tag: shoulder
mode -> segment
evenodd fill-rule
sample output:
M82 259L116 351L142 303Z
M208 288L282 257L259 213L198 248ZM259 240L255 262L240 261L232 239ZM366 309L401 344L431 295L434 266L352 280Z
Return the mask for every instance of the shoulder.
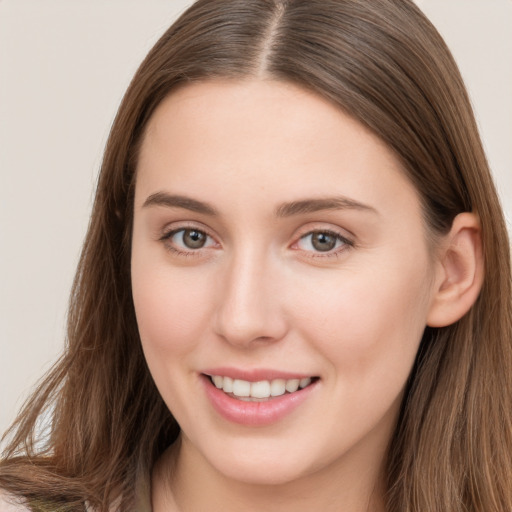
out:
M8 494L1 490L0 491L0 512L30 512L28 508L22 504L21 500Z

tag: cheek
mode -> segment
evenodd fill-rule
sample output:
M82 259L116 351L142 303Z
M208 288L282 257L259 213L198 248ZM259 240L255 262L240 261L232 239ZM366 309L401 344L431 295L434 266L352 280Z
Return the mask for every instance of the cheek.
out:
M138 258L134 257L132 263L132 281L133 297L139 331L143 347L149 362L152 358L163 363L162 356L170 355L175 360L189 351L197 344L206 327L206 323L212 303L211 288L206 286L201 276L184 272L173 272L169 265L153 264L146 262L139 264Z
M428 267L412 260L395 264L367 265L364 270L349 269L322 286L311 286L306 289L298 306L304 313L303 331L312 339L328 361L337 377L364 386L365 381L370 386L383 386L387 382L393 383L394 388L403 384L410 371L425 327L428 308L428 276L424 269Z
M190 367L195 367L191 361L204 334L207 325L206 321L210 315L208 309L212 303L211 293L206 293L207 287L197 285L197 278L192 279L185 273L172 271L168 265L148 265L146 261L140 266L135 258L132 264L132 281L133 297L138 327L145 358L154 381L164 401L176 417L186 418L187 401L190 391L187 387Z

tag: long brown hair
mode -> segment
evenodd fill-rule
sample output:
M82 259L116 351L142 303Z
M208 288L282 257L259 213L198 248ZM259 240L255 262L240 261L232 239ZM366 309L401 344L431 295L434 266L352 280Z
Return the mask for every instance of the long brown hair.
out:
M34 510L45 510L45 502L63 510L83 510L85 500L99 511L106 511L117 498L121 510L133 510L135 480L148 477L155 460L178 435L178 426L154 386L141 349L130 290L130 255L134 182L138 149L148 120L161 101L179 84L218 78L241 79L255 77L293 82L326 98L369 128L394 151L421 196L426 221L433 235L447 232L458 212L474 211L481 220L486 279L476 304L458 323L445 328L427 328L410 378L387 461L388 512L501 512L512 509L512 302L510 256L506 227L467 94L454 60L435 29L411 0L199 0L163 35L140 66L122 102L108 140L89 228L71 295L66 351L23 409L9 432L0 468L0 487L27 500Z

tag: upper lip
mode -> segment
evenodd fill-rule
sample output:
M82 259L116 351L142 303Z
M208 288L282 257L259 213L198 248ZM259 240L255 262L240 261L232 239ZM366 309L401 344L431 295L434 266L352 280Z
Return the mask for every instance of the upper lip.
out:
M297 372L292 372L273 369L258 368L248 369L244 369L229 367L219 367L204 370L200 373L210 376L224 376L236 379L252 382L256 382L266 380L271 381L277 379L282 379L286 380L295 379L300 379L315 376L312 374Z

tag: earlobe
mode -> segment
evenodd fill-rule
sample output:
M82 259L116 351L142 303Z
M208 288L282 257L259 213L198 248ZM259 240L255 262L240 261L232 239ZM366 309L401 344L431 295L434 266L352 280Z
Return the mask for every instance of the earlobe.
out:
M437 277L427 320L427 324L431 327L444 327L454 323L467 313L478 297L484 279L484 267L480 223L477 215L470 213L462 213L455 217L450 232L446 235L439 255Z

